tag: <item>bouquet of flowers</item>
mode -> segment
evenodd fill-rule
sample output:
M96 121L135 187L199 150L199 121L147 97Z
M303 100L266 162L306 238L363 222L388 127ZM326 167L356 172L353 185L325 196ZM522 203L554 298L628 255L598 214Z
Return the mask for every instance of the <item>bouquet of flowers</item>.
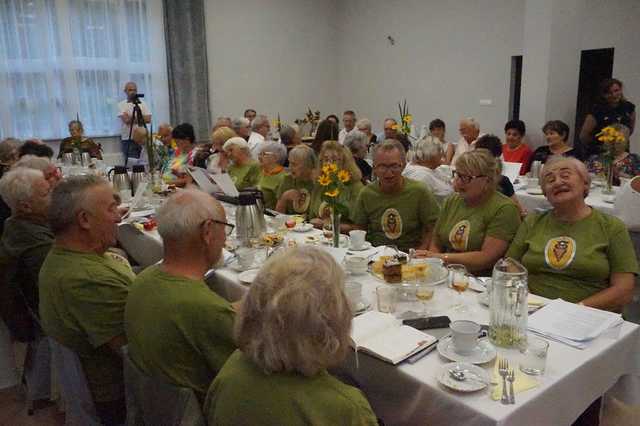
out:
M607 181L607 190L611 193L614 177L614 160L615 156L614 151L614 144L626 141L624 133L612 126L606 126L596 136L597 140L603 143L603 164Z
M311 108L309 108L303 119L297 119L293 122L298 125L302 129L303 125L310 124L310 130L309 135L314 135L317 126L320 120L320 112L319 110L312 112Z
M400 115L400 125L395 125L397 126L397 130L406 135L410 137L412 120L413 119L411 114L409 114L407 102L405 98L402 103L398 103Z
M331 216L333 232L333 246L338 248L340 233L340 216L348 214L348 207L339 200L339 195L345 190L345 186L351 181L351 175L349 171L338 168L337 164L333 163L323 165L321 174L318 178L318 182L322 188L321 198L331 210Z

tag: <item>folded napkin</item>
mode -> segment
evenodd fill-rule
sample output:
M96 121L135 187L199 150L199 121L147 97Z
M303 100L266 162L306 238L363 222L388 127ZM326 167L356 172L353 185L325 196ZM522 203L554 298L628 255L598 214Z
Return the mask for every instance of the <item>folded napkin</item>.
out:
M516 363L510 362L510 368L514 370L515 376L515 380L513 384L514 393L517 394L529 390L538 386L539 385L538 381L520 371ZM492 382L497 383L493 388L491 395L492 400L500 400L502 395L503 381L498 371L498 368L500 357L496 357L492 378ZM507 389L509 389L509 384L507 381Z

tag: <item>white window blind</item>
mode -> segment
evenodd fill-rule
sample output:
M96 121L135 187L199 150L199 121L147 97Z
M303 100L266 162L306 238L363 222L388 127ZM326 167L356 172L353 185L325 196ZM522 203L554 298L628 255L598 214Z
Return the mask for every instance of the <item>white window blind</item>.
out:
M67 123L78 115L88 136L118 135L120 126L117 116L117 103L124 98L123 87L127 81L136 81L140 93L145 93L145 100L152 110L155 122L168 119L168 98L162 4L161 0L0 0L0 137L6 137L54 139L68 136Z

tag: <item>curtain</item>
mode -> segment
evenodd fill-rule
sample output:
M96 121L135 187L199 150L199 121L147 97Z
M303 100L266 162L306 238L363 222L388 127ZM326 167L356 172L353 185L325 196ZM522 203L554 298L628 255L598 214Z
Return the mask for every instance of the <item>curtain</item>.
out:
M103 136L119 134L120 124L117 118L117 103L124 98L123 87L127 81L136 81L139 93L143 93L156 121L168 118L168 99L164 37L161 2L153 0L1 0L0 5L0 94L0 137L6 137L54 139L68 136L67 123L79 116L87 136Z
M164 23L167 48L167 66L171 121L174 125L184 122L190 122L194 127L197 140L208 140L211 126L211 117L209 105L208 70L206 48L205 18L205 8L203 0L163 0L164 8Z

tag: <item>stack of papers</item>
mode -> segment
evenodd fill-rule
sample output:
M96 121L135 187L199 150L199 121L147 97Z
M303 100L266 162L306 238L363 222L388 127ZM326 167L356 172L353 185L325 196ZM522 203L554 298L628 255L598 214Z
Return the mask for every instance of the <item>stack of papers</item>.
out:
M589 343L607 331L623 323L622 315L567 302L557 298L529 317L528 324L529 330L535 333L580 349L586 348Z

